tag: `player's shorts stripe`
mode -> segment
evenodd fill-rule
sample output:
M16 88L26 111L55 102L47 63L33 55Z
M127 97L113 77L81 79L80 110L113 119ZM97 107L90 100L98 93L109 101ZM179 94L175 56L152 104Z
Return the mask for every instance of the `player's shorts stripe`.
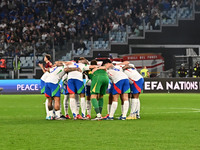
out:
M56 89L52 92L52 97L56 95L55 94L59 91L60 86L59 88L59 84Z
M77 92L79 95L81 93L85 86L84 87L84 83L79 90Z
M141 88L137 85L135 81L133 81L133 83L135 87L138 91L139 92L141 93Z
M75 94L74 90L73 92L67 85L67 89L70 94Z
M130 88L125 92L123 93L130 93Z
M120 89L113 83L115 91L116 90L120 95L122 93Z
M45 91L45 85L41 90L41 94L43 94Z
M95 92L97 84L97 82L92 90L92 92Z
M49 95L45 93L45 97L47 97L47 98L52 96L49 96Z

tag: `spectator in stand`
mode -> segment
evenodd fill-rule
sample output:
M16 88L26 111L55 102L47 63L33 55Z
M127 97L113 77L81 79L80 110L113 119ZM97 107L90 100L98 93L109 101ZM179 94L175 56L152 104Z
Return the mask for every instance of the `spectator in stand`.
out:
M178 71L179 78L180 77L186 77L187 75L187 70L185 68L185 64L181 64L181 66Z
M86 49L87 49L85 44L82 39L81 39L79 43L77 45L76 51L75 51L77 55L83 54Z
M200 68L198 60L195 64L195 67L193 69L193 77L196 78L200 77Z
M109 31L116 30L125 31L126 24L127 25L137 24L134 28L136 36L139 36L136 26L141 26L144 18L146 23L151 25L156 29L154 25L157 18L159 18L159 15L155 16L155 14L159 14L161 10L167 10L173 6L178 5L176 0L166 0L162 1L156 0L141 1L119 0L94 0L96 1L88 0L73 0L55 1L57 0L45 1L26 0L20 1L8 1L2 0L0 3L0 40L5 42L4 50L11 45L19 45L26 51L21 53L26 53L27 45L22 43L32 43L33 39L36 43L52 41L49 39L54 39L54 43L56 43L61 50L64 44L63 40L70 41L77 41L84 37L89 40L93 36L95 41L100 37L106 37L107 39ZM190 0L185 2L181 2L182 6L191 5ZM43 47L39 46L36 46L36 50L39 54Z

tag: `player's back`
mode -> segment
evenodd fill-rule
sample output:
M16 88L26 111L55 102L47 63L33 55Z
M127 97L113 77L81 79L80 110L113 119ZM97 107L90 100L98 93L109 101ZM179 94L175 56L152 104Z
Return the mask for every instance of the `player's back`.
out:
M42 76L41 79L42 81L46 82L46 80L48 77L50 73L46 71Z
M82 72L76 71L72 71L68 73L68 80L71 79L77 79L81 81L83 81L83 76ZM84 70L85 65L81 63L75 63L71 65L69 65L69 68L80 68L83 72Z
M108 75L112 80L115 84L116 83L121 80L126 79L128 79L127 75L123 72L121 67L119 66L114 66L114 67L107 70Z
M143 78L141 74L134 68L128 68L130 69L125 69L124 72L128 77L130 79L134 81L138 81L139 79Z
M107 76L107 72L106 71L102 69L100 69L96 70L93 74L93 76L100 76L98 75L103 76Z
M59 66L61 67L54 67L53 69L49 74L48 79L47 77L46 82L48 82L56 84L59 82L65 73L64 69L66 68L63 66Z

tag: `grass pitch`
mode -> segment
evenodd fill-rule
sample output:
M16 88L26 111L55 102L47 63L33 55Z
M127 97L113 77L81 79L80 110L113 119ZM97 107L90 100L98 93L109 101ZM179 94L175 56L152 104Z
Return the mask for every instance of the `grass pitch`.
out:
M91 121L83 120L49 121L45 120L45 114L44 103L45 99L43 95L0 95L0 149L3 150L29 149L33 150L38 149L82 149L94 149L109 149L120 150L124 149L145 150L163 150L167 149L178 150L196 150L200 149L200 94L142 94L140 98L141 102L141 120L129 120L123 121L119 120L109 121ZM105 96L103 115L106 115L107 96ZM115 117L119 116L121 112L120 105L118 107ZM94 110L91 115L95 117Z

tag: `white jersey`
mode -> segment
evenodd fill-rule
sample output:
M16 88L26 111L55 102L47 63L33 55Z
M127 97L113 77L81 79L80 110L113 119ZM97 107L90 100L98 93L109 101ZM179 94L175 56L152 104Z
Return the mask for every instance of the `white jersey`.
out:
M63 84L67 84L68 74L66 73L62 78L62 80Z
M137 81L141 79L142 78L143 78L138 71L134 68L130 68L125 70L124 69L124 73L128 76L130 84L133 84L133 81Z
M83 72L87 70L89 70L89 65L87 65L80 63L74 63L71 65L69 65L69 68L79 68L83 71L82 72L76 71L72 71L68 73L68 80L71 79L76 79L82 81L83 81Z
M41 79L42 81L46 82L46 80L50 73L46 71L42 76Z
M49 74L49 75L46 80L47 83L51 83L55 84L59 83L62 78L65 74L65 73L64 69L68 66L61 66L59 67L54 67L53 69Z
M117 83L119 81L124 79L128 79L127 75L124 73L121 66L116 66L118 65L114 66L114 67L107 70L108 75L110 79L111 79L113 83Z
M46 80L50 73L47 71L42 75L41 80L45 82L46 82ZM53 69L54 68L50 68L49 71L51 72Z

